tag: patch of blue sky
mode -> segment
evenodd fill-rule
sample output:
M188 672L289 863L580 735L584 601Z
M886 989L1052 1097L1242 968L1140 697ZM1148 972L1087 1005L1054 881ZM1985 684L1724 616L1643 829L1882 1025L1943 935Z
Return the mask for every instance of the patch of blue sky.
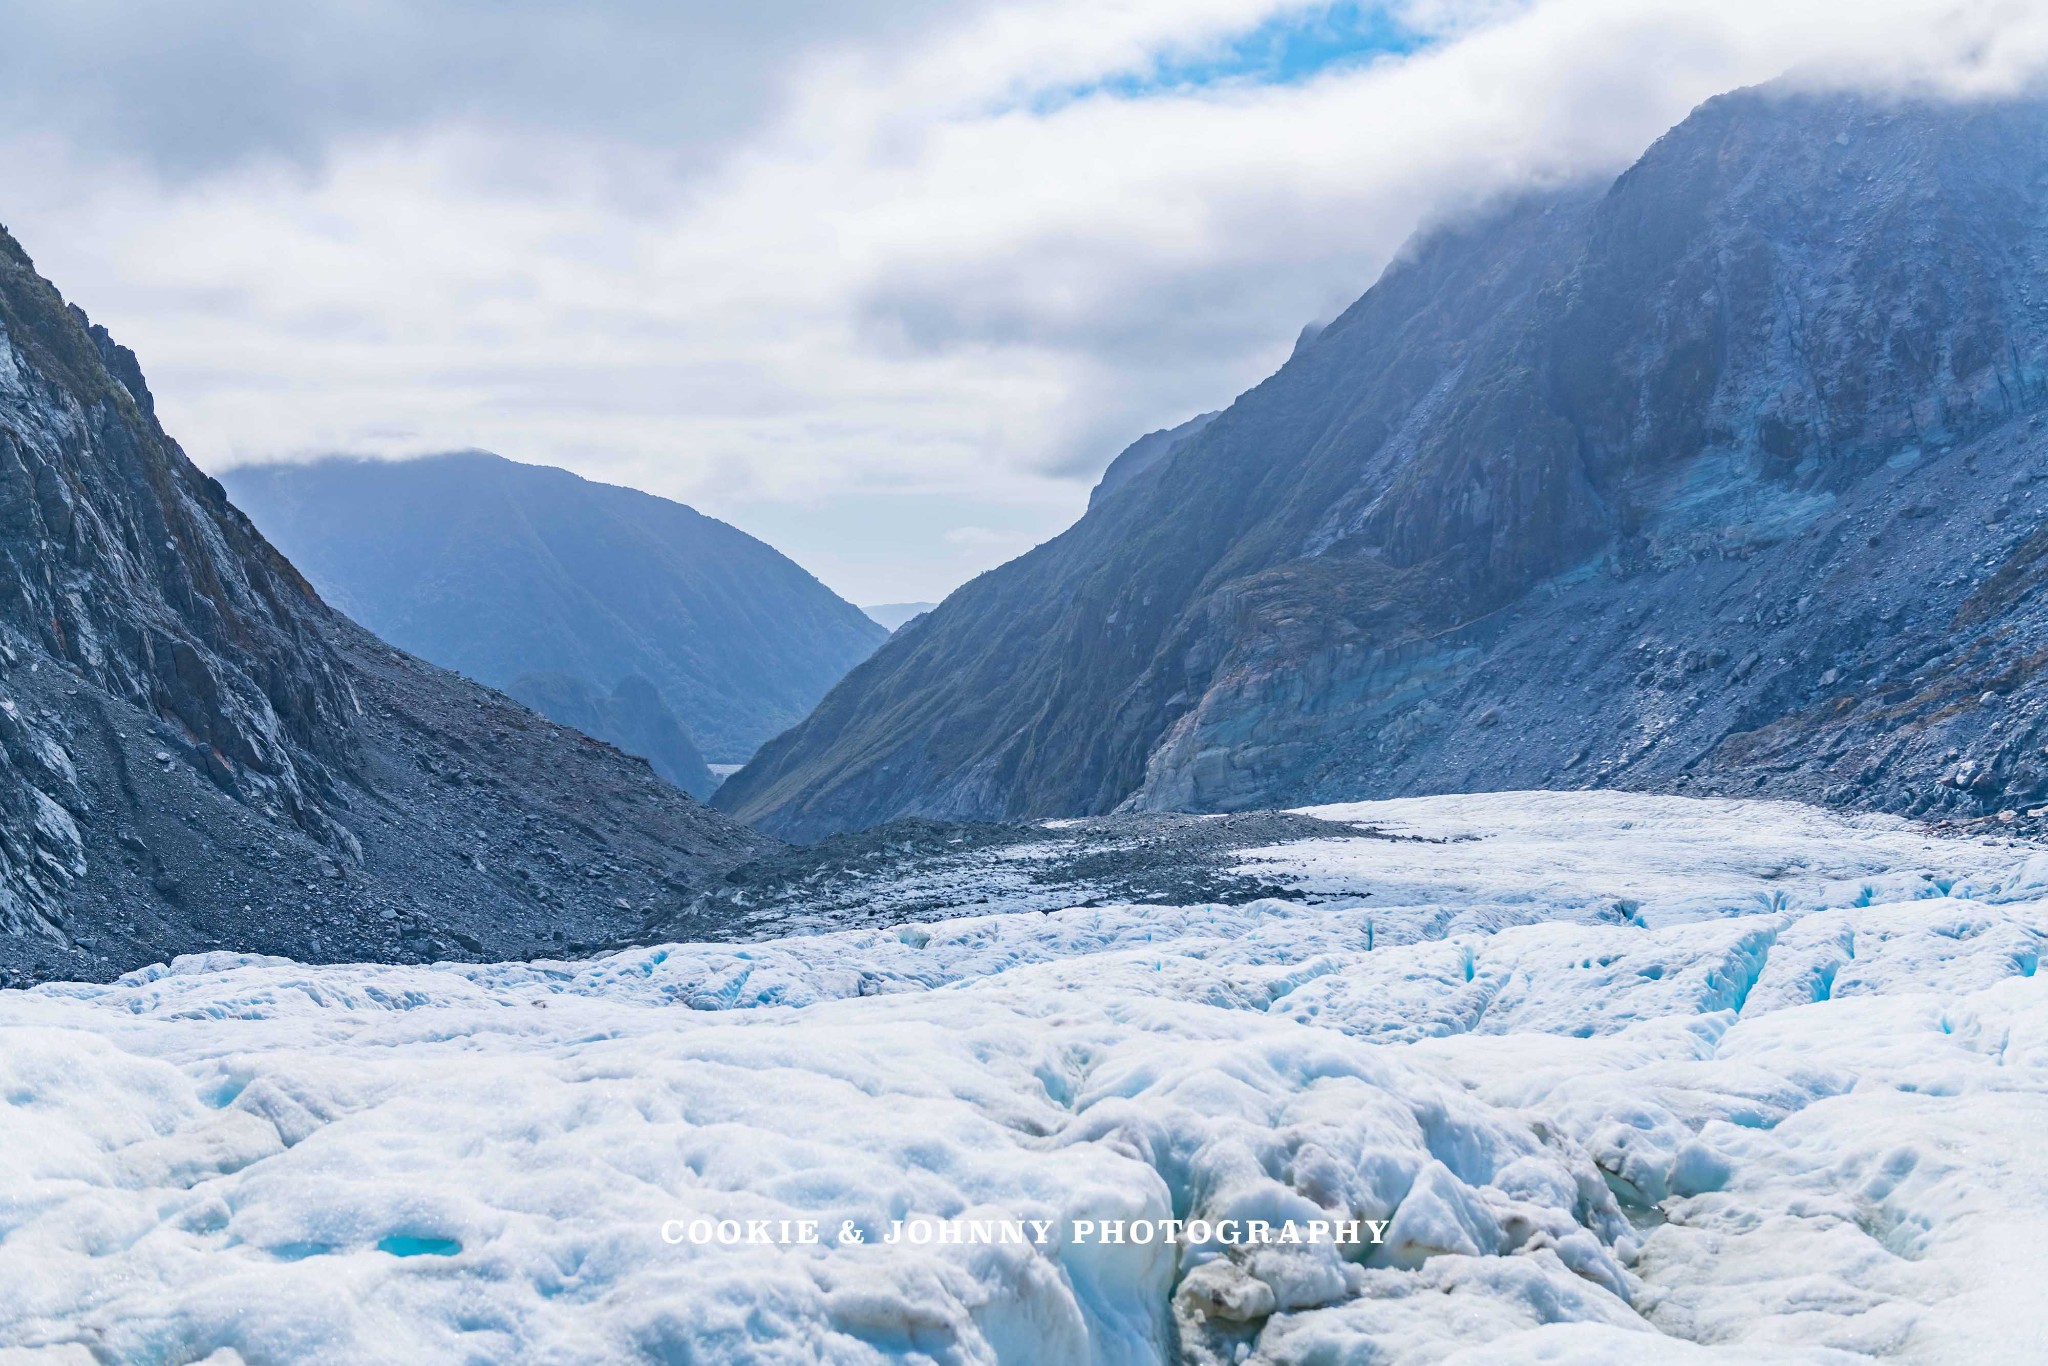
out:
M1383 5L1341 2L1289 9L1234 37L1196 51L1162 54L1146 66L1041 92L1029 102L1034 112L1046 113L1083 99L1100 96L1134 99L1224 86L1300 84L1329 71L1393 56L1405 56L1428 46L1437 36L1406 25Z

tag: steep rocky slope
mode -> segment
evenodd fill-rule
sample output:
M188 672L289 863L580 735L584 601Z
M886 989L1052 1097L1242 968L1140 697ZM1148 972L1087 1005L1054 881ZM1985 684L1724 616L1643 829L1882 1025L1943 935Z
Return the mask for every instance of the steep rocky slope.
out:
M317 959L526 954L552 944L600 939L765 848L768 842L661 783L645 764L535 717L506 698L397 651L331 610L161 430L135 357L58 296L11 237L0 231L0 742L0 981L31 975L103 976L181 952L228 947Z
M1213 810L1479 788L1610 785L1801 796L1902 811L1984 812L2048 801L2040 670L2047 661L2048 477L2048 115L2040 103L1938 104L1757 91L1711 100L1612 184L1537 196L1424 238L1280 370L1045 546L969 585L897 637L721 790L719 804L771 830L806 838L904 815L988 818L1141 809Z
M741 763L767 738L798 722L835 683L889 634L771 546L683 505L634 490L591 482L559 469L519 464L482 451L394 463L350 459L235 469L222 476L232 497L328 599L386 640L500 689L527 673L568 673L607 693L632 674L649 680L707 758Z
M505 689L514 699L558 723L613 743L625 752L645 758L658 776L699 800L709 797L718 785L698 749L651 683L637 675L628 675L608 694L572 674L536 673L519 676Z

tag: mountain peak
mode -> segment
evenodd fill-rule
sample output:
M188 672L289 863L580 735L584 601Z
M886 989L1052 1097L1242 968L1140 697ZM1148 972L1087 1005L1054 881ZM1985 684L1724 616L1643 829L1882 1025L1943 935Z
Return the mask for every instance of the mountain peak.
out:
M573 674L596 696L632 675L648 681L691 738L715 762L740 762L771 736L796 723L833 684L886 638L886 632L775 549L727 524L652 494L477 450L400 461L348 460L242 466L223 476L234 497L334 603L398 645L494 687L513 688L525 674ZM557 719L614 717L609 707L570 706ZM625 732L593 734L632 748ZM567 697L549 689L532 696Z

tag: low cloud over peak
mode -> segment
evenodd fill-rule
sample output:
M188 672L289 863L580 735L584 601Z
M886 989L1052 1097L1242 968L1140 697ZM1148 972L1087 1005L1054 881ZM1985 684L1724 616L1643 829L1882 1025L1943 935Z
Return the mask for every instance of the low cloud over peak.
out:
M166 5L0 1L0 213L56 281L142 356L168 427L207 465L344 449L388 453L479 445L681 498L771 539L855 600L928 599L1078 514L1094 476L1130 438L1218 406L1284 359L1306 320L1329 317L1365 288L1414 228L1513 189L1617 170L1703 97L1796 70L1805 78L2004 92L2033 79L2048 42L2038 5L1990 0L1418 0L1383 7L1248 0L656 4ZM1001 529L971 544L947 534L960 527Z

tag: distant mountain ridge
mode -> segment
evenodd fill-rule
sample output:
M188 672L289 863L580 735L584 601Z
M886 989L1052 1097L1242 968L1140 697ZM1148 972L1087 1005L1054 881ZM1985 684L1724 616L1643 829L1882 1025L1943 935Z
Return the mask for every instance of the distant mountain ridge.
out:
M400 652L333 610L163 431L136 358L57 294L11 237L0 230L0 726L0 984L58 975L98 979L182 954L223 948L313 960L508 957L600 941L773 843L674 790L638 761L543 720L499 695Z
M335 458L310 463L245 466L222 473L230 494L330 600L394 643L494 687L509 688L524 674L567 674L606 695L629 676L647 679L703 755L718 762L742 761L767 739L799 721L836 681L887 637L887 632L772 547L681 503L473 450L398 462Z
M1103 499L1126 485L1139 475L1158 465L1193 439L1218 416L1220 412L1207 412L1174 427L1147 433L1122 451L1109 465L1090 493L1089 507L1093 508Z
M929 602L912 602L869 605L861 608L867 615L892 633L917 617L931 610L937 604Z
M1484 788L1611 786L1781 795L1907 812L1977 814L2048 801L2041 675L2048 653L2048 435L2048 108L2036 100L1950 104L1768 89L1710 100L1613 182L1533 195L1415 242L1356 305L1302 341L1279 372L1094 505L1072 530L963 588L892 640L719 791L718 804L767 829L802 839L899 817L998 818L1167 809L1209 811Z

